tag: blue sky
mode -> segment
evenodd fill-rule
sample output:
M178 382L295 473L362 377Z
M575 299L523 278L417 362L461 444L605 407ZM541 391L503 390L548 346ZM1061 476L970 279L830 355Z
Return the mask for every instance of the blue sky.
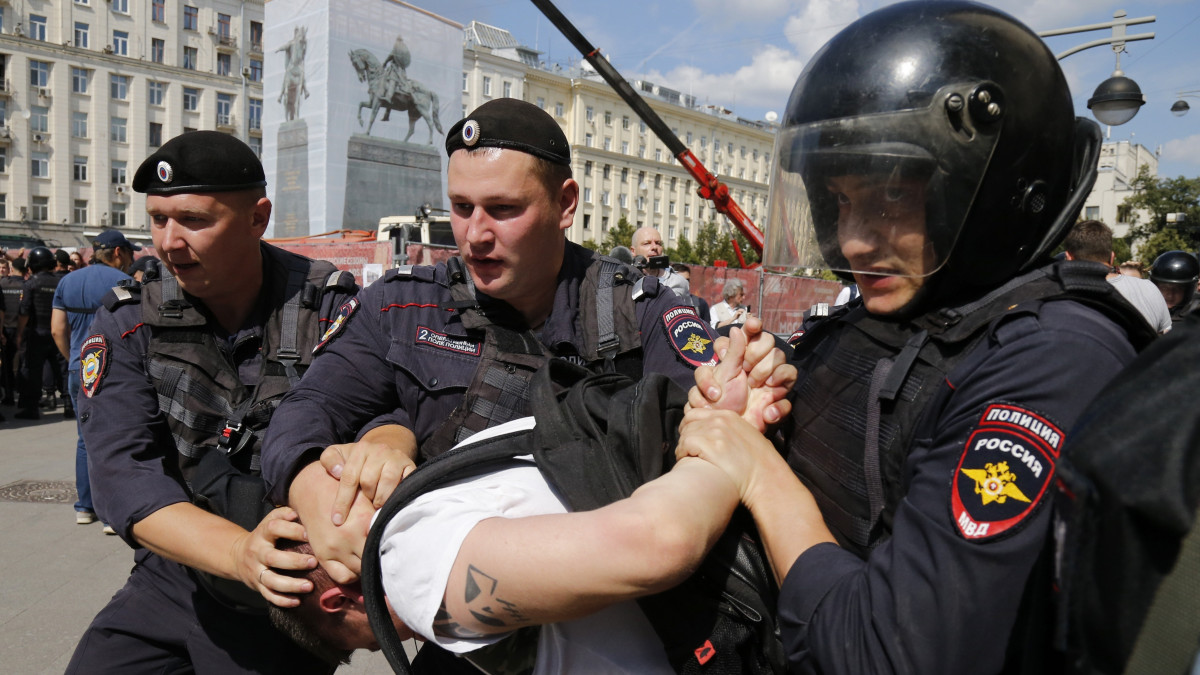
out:
M699 101L723 105L744 118L761 118L769 111L781 111L794 81L808 59L829 37L858 17L890 2L869 0L556 0L556 5L610 60L627 79L648 79L697 96ZM1111 129L1111 140L1131 140L1154 150L1161 148L1159 176L1200 177L1200 97L1187 99L1194 109L1184 117L1174 117L1169 110L1179 91L1200 90L1200 3L1193 0L1144 0L1136 4L1103 0L998 0L989 3L1010 13L1038 31L1111 21L1115 10L1124 9L1130 18L1156 15L1156 23L1129 27L1129 34L1155 32L1156 39L1129 43L1120 61L1125 74L1139 84L1148 102L1131 122ZM528 0L408 0L414 4L461 23L477 20L510 30L519 41L542 51L544 60L565 64L581 57ZM1112 75L1116 60L1110 47L1096 47L1062 60L1079 115L1090 116L1086 104L1097 85ZM1055 53L1111 34L1109 30L1051 38L1048 43Z

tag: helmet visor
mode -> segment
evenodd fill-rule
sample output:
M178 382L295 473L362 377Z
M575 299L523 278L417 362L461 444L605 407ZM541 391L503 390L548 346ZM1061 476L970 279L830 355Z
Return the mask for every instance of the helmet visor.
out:
M963 227L995 146L996 136L963 126L961 116L950 120L942 104L945 98L937 95L929 108L826 120L782 128L775 144L764 266L777 271L819 268L846 273L926 277L944 266Z

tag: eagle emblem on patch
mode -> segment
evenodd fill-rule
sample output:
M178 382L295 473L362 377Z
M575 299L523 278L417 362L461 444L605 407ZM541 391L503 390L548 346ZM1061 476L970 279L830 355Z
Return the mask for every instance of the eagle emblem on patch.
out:
M87 397L92 397L98 392L109 364L109 347L107 339L100 333L87 338L81 347L80 356L80 368L81 388Z
M352 316L361 304L357 298L352 298L341 306L331 323L322 336L320 340L313 350L313 354L317 354L322 350L336 337L342 332Z
M669 339L677 354L686 362L694 367L716 364L715 339L707 324L699 318L694 308L684 306L672 308L663 315L663 323Z
M1006 404L991 404L985 410L976 426L969 434L952 482L951 509L956 528L962 537L972 540L984 540L1016 531L1037 509L1053 480L1057 460L1064 438L1061 429L1043 415L1022 407Z

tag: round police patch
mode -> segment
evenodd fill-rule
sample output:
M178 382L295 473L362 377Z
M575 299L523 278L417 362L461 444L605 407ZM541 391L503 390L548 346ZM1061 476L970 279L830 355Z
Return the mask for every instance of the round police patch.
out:
M351 317L361 304L356 298L352 298L342 305L339 309L331 324L322 336L318 344L313 349L314 354L318 353L338 335L344 330Z
M160 161L157 165L157 175L160 181L164 183L169 183L173 180L174 174L172 166L167 161Z
M478 123L474 120L469 120L464 125L461 132L463 141L466 146L471 147L475 145L478 141L480 128Z
M98 334L88 337L81 347L80 358L80 368L81 388L87 397L92 397L99 391L103 378L106 373L109 361L108 357L109 351L107 339L102 335Z
M1030 410L1007 404L992 404L987 407L979 422L969 435L954 476L951 492L951 509L956 528L963 537L972 540L984 540L1015 530L1036 510L1052 481L1063 436L1061 430L1043 416Z
M715 339L706 323L700 319L693 307L675 307L663 314L663 321L669 340L679 356L694 367L716 364Z

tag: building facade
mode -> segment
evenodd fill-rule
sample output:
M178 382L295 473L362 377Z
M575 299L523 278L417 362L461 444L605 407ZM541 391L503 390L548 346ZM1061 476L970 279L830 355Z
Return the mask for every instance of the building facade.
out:
M569 237L572 241L599 240L623 217L635 227L654 226L660 231L667 246L674 246L681 236L694 241L702 223L725 220L707 201L696 194L697 184L667 147L590 67L575 68L547 67L538 60L539 52L519 45L509 32L474 21L465 29L462 116L488 100L508 96L534 103L557 119L571 144L574 176L580 185L580 203ZM727 185L733 197L752 220L759 223L767 214L768 177L776 129L767 123L740 119L718 106L697 106L694 97L649 82L637 81L630 83L701 162Z
M61 246L86 245L88 238L105 227L125 227L130 238L148 239L144 197L129 190L133 173L145 157L165 141L188 130L214 129L234 134L261 152L263 1L259 0L19 0L0 3L0 232L34 235Z
M1102 145L1097 180L1085 204L1081 217L1091 220L1099 220L1113 228L1115 237L1125 237L1134 223L1137 214L1123 205L1124 200L1134 194L1133 185L1141 166L1146 166L1151 176L1157 177L1158 155L1144 146L1129 141L1107 142ZM1149 216L1142 214L1143 220Z

